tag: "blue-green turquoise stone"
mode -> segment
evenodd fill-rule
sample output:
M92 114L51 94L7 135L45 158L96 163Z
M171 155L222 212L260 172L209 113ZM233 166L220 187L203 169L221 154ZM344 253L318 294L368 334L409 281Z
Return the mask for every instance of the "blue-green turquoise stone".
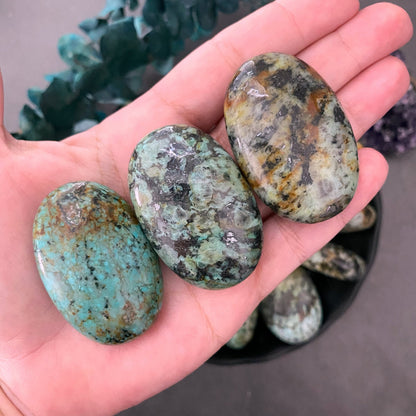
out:
M358 181L358 157L356 143L351 126L335 94L317 72L296 57L279 53L269 53L249 59L237 72L228 89L225 102L224 113L229 139L238 164L253 189L266 204L277 213L294 221L313 223L329 219L344 209L353 197Z
M131 195L136 214L144 231L162 260L176 273L189 282L200 287L214 289L230 287L244 280L256 267L261 253L262 241L262 221L253 194L233 160L223 148L208 135L193 127L173 125L164 127L149 134L137 146L132 156L129 166L129 183Z
M87 337L106 344L122 343L131 339L145 331L153 322L161 306L162 284L161 272L157 256L142 231L131 207L113 191L102 185L91 182L77 182L67 184L50 193L41 204L36 215L33 231L34 251L39 272L44 285L53 302L69 323Z

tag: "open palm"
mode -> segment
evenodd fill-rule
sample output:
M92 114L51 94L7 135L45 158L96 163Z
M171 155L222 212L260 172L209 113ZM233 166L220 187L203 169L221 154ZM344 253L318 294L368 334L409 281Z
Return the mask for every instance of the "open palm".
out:
M95 343L75 331L58 312L47 295L36 270L32 246L32 224L38 205L50 191L67 182L89 180L107 185L128 200L127 171L129 158L136 144L145 134L164 125L182 123L196 126L211 134L229 151L221 109L226 88L233 74L244 61L260 53L275 51L296 55L310 64L322 75L336 92L358 137L389 109L406 90L409 80L406 69L400 61L388 55L410 39L412 30L408 15L398 7L384 3L360 11L357 0L344 0L336 4L331 0L281 0L272 3L227 29L186 58L149 92L93 129L61 142L17 142L2 128L0 135L0 384L23 414L46 415L110 415L135 404L173 384L198 367L229 339L259 302L289 273L336 234L349 219L369 202L384 183L388 166L378 153L369 149L360 150L360 179L355 198L343 213L324 223L309 225L293 223L278 217L262 206L264 225L264 249L259 265L248 279L235 287L219 291L208 291L188 285L167 268L163 268L165 290L163 307L154 325L140 337L124 345L108 346Z

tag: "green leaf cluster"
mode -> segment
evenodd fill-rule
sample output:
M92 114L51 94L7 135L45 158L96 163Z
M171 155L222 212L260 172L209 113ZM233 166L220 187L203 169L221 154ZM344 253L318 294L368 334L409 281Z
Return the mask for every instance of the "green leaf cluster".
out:
M16 138L27 140L58 140L87 129L96 124L115 111L124 106L145 92L144 78L148 69L152 66L161 77L173 67L177 54L183 50L187 38L193 40L209 35L216 25L218 13L233 13L239 8L240 0L145 0L141 13L135 14L139 7L139 0L107 0L104 8L96 17L86 19L79 24L79 28L85 33L86 37L75 34L68 34L61 37L58 42L58 53L68 68L62 72L48 74L44 77L50 83L46 89L32 88L27 91L31 105L24 105L20 113L19 122L20 131L14 134ZM269 0L242 0L250 5L253 10L271 1ZM157 82L157 77L153 77L153 82Z

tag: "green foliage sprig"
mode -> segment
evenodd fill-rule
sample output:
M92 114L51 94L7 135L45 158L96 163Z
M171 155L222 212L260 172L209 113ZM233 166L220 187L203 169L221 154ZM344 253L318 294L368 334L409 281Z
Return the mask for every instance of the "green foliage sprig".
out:
M162 77L173 67L175 57L184 49L186 39L194 40L209 35L216 25L218 13L233 13L239 9L240 0L146 0L140 13L135 17L134 12L139 9L139 0L107 0L105 7L97 17L86 19L79 24L79 28L86 34L88 38L75 34L63 35L58 42L58 52L69 69L44 76L49 83L47 89L32 88L27 91L31 105L23 105L19 119L20 131L13 134L16 138L27 140L59 140L70 135L88 129L145 92L144 77L147 70L151 65ZM256 9L272 0L242 0L250 5L252 10Z

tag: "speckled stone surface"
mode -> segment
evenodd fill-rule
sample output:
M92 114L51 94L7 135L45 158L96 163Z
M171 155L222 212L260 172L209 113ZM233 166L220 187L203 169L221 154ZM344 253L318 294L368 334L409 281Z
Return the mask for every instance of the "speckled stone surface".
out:
M151 133L138 144L132 156L129 167L129 185L134 208L144 231L162 260L176 273L189 282L203 288L218 289L232 286L242 281L254 270L260 257L262 244L262 221L253 194L231 157L209 136L194 127L182 126L166 126Z
M317 291L306 270L302 268L298 268L283 281L278 286L269 296L264 299L260 305L261 312L270 331L281 340L289 344L297 344L309 341L317 334L322 323L323 314L321 302Z
M311 256L308 260L303 263L303 266L310 270L319 272L327 276L343 280L349 280L351 281L358 280L363 277L366 269L366 265L363 259L356 253L340 245L332 243L329 243L320 250Z
M107 344L121 343L131 339L140 334L152 324L161 306L162 288L162 280L158 259L142 231L131 207L113 191L101 185L90 182L68 183L50 193L41 204L35 218L33 231L34 251L39 272L45 287L53 302L69 323L86 336L99 342Z
M343 210L353 197L358 179L358 163L357 148L351 127L334 93L317 73L303 62L291 56L275 52L255 57L242 65L229 86L226 96L224 111L227 130L234 154L249 183L262 200L278 214L295 221L314 223L328 219Z
M368 205L353 217L344 227L341 231L343 233L357 232L369 229L374 225L377 219L377 213L374 207L370 205Z
M258 311L256 308L250 315L241 327L234 336L230 339L226 345L230 348L238 350L243 348L250 342L253 337L258 317Z

